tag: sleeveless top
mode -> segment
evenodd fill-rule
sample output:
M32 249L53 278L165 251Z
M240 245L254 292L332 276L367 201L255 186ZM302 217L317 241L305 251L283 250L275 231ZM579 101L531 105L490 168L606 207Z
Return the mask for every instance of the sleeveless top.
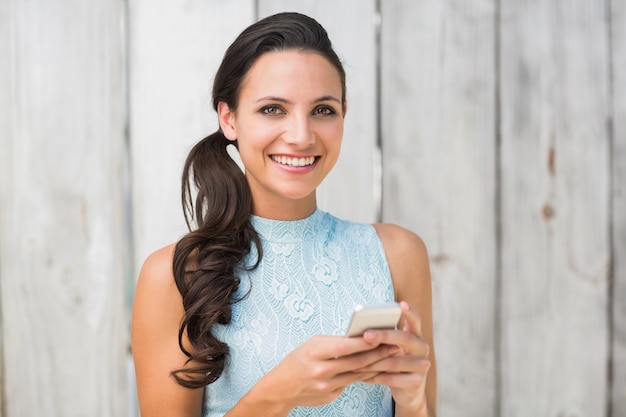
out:
M205 417L223 416L252 388L261 377L272 369L291 351L315 335L345 335L354 305L390 302L394 300L394 290L384 250L373 226L341 220L318 209L306 219L291 221L278 221L252 216L251 221L261 238L263 253L261 263L252 271L239 270L240 285L235 297L243 299L232 306L232 319L229 324L213 326L214 335L230 347L222 375L205 389ZM295 407L289 417L319 416L386 417L392 416L392 399L389 387L358 382L348 386L334 402L318 407ZM254 244L245 264L253 265L258 257Z

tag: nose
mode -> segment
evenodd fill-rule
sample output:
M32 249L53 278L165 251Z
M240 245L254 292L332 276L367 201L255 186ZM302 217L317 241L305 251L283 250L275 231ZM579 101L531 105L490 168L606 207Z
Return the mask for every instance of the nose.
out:
M288 129L284 136L285 138L285 142L291 145L303 148L310 146L315 142L315 134L312 128L310 119L309 119L308 115L293 115L290 121Z

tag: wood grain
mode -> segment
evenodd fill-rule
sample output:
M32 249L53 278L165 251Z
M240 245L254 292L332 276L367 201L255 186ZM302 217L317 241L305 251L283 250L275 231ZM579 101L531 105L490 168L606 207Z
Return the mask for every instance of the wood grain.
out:
M536 1L450 0L429 2L358 0L337 1L237 0L227 1L28 1L0 1L0 203L0 416L134 416L132 380L128 388L128 291L146 254L179 238L185 230L179 199L181 165L191 145L217 127L210 100L212 78L226 48L241 30L260 16L292 9L316 17L327 29L348 72L348 112L341 160L318 192L320 208L351 220L395 222L418 233L429 247L433 280L435 334L439 373L439 416L587 416L626 417L626 89L626 2L615 0ZM128 28L121 30L128 4Z
M382 2L382 73L381 96L383 147L383 220L407 227L420 235L429 249L433 284L434 321L439 385L438 413L442 415L495 416L496 338L495 330L496 300L496 205L495 156L496 145L495 124L495 1L416 2L408 1Z
M0 269L4 363L4 408L6 415L64 417L124 415L127 403L124 374L127 339L125 324L124 285L127 246L124 240L124 111L122 34L120 30L121 3L106 1L26 2L4 1L0 15L2 60L0 104L3 110L0 125Z
M612 345L612 380L611 403L612 417L626 417L626 70L626 5L624 1L612 0L610 9L612 49L612 74L613 80L612 97L613 115L612 119L613 135L612 161L613 171L612 185L613 207L612 231L613 237L613 268L612 275L613 279L612 298L613 296L612 327L613 336Z
M609 53L605 4L590 0L541 2L529 1L501 2L501 13L502 169L502 381L501 414L510 417L535 415L600 416L605 412L607 395L608 309L609 235L610 159L607 123L609 116Z

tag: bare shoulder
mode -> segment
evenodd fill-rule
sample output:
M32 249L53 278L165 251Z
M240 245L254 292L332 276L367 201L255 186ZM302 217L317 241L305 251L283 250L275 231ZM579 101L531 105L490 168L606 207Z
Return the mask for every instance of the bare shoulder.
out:
M151 336L156 337L163 337L162 331L166 328L177 330L183 313L182 299L175 283L172 265L175 244L172 244L156 251L147 257L140 271L134 295L132 318L133 342L139 341L141 337Z
M407 229L397 225L389 223L380 223L373 225L387 252L387 256L400 256L408 254L414 254L419 253L425 256L426 254L426 247L422 239L415 233Z
M415 233L398 225L385 223L386 224L375 224L374 226L383 245L387 258L396 291L396 298L410 300L416 289L425 285L430 292L430 274L428 254L426 247L422 239Z
M147 257L141 269L138 280L138 288L151 290L164 291L175 290L175 286L173 274L172 263L175 244L171 244L154 252Z
M184 367L188 357L180 349L178 338L179 328L184 312L182 298L175 283L172 265L175 243L153 253L147 257L141 269L136 288L133 305L131 328L131 342L134 361L140 410L142 416L199 416L202 408L202 389L191 390L178 385L171 376L172 371Z
M156 251L146 258L139 274L134 296L132 320L133 342L139 342L145 337L162 337L161 331L168 327L177 329L179 323L183 313L182 306L182 300L175 283L172 266L172 260L174 249L173 244ZM161 324L155 326L156 322Z

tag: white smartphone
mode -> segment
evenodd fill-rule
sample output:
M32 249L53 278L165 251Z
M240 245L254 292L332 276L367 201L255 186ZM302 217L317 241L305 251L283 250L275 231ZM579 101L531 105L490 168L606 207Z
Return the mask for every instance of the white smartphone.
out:
M368 305L356 305L346 334L348 336L361 336L367 329L396 329L401 315L401 309L399 303L391 303Z

